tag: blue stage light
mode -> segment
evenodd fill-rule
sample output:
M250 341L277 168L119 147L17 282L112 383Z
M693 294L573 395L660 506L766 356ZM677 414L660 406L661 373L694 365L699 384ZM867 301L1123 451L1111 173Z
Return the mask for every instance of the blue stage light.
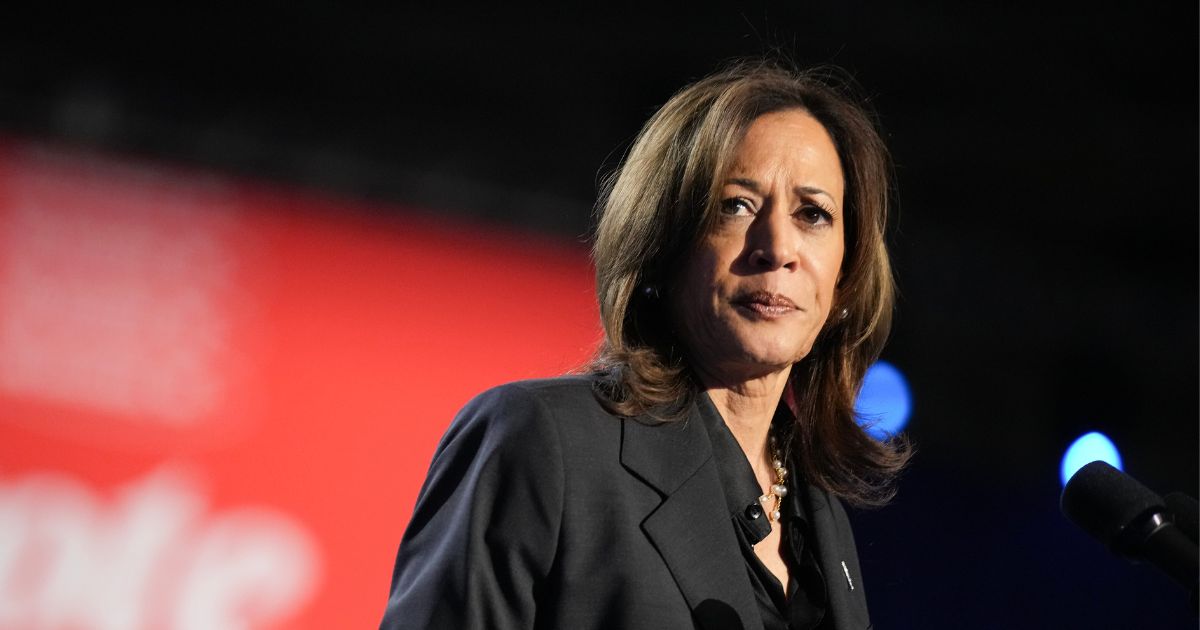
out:
M859 423L874 438L884 440L900 432L906 424L911 413L912 403L909 387L902 373L894 366L883 361L878 361L869 368L855 404L856 415Z
M1062 486L1065 486L1067 482L1080 468L1094 461L1104 461L1119 470L1123 469L1120 455L1114 443L1104 434L1097 432L1089 432L1076 439L1067 449L1062 459L1060 473Z

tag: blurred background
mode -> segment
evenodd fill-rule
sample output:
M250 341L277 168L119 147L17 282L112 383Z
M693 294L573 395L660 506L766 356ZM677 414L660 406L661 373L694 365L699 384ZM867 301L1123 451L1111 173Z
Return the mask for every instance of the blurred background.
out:
M307 1L284 7L178 8L155 16L119 10L7 19L0 26L0 629L374 628L384 609L393 556L437 440L457 409L482 389L509 380L562 373L583 363L599 339L587 247L598 180L615 167L641 125L675 90L733 56L778 52L802 64L837 63L858 79L877 111L897 166L899 201L891 244L901 295L893 338L883 357L907 384L908 432L919 451L892 507L853 514L875 623L880 628L1097 628L1196 627L1181 590L1154 569L1119 561L1058 514L1061 458L1076 437L1099 430L1115 444L1127 472L1158 492L1198 493L1198 11L1194 3L980 4L957 3L775 2L719 8L520 10L506 6L370 9Z

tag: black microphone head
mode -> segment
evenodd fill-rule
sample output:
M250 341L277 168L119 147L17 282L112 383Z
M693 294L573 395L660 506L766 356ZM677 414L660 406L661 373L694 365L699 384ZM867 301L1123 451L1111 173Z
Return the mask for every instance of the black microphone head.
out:
M1200 542L1200 505L1195 498L1180 492L1170 492L1163 497L1166 506L1172 514L1175 525L1194 542Z
M1124 541L1122 536L1129 527L1154 513L1165 511L1164 500L1131 477L1102 461L1094 461L1080 468L1067 483L1062 493L1060 507L1066 517L1108 547L1119 553L1127 553L1129 544L1139 545L1140 541Z

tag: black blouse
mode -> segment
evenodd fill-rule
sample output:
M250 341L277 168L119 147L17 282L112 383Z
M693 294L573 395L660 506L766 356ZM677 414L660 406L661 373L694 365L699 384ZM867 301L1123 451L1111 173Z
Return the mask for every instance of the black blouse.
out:
M737 442L707 396L702 396L703 402L699 407L712 443L714 456L734 528L744 556L749 577L766 630L816 630L833 627L827 607L826 583L813 553L814 540L798 493L794 474L788 481L789 493L782 502L781 513L784 559L790 569L786 595L778 579L765 567L754 552L753 546L770 534L771 525L758 500L762 493L749 462ZM774 421L791 422L787 411L781 411ZM793 462L788 461L788 468L794 471Z

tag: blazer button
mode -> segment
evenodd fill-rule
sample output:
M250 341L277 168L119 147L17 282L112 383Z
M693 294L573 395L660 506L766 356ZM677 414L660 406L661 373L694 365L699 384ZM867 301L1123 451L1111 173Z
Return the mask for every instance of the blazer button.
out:
M761 506L756 503L747 507L745 514L750 520L755 520L761 517L763 513Z

